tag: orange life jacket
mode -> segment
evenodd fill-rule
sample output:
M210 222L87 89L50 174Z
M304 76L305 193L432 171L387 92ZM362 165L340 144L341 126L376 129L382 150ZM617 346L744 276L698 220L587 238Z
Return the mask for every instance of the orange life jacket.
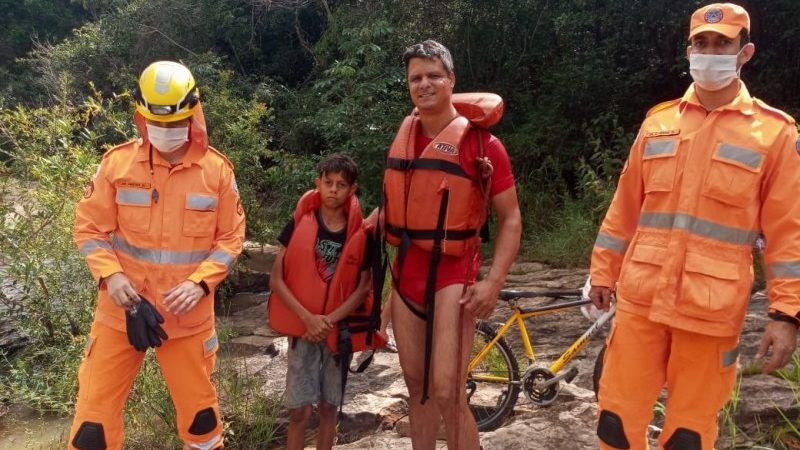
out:
M461 257L479 244L478 231L485 217L486 200L481 184L467 174L461 165L460 146L472 126L487 127L493 125L502 117L503 101L498 95L484 93L453 94L453 104L462 116L457 117L435 137L416 159L414 147L419 125L418 111L414 111L404 119L389 151L384 179L386 230L386 239L392 246L399 246L405 232L411 243L429 251L440 248L442 254Z
M330 313L343 304L358 286L368 235L373 227L363 220L360 205L355 195L344 205L347 216L346 239L333 277L329 284L320 278L316 269L316 244L318 224L315 212L322 205L319 191L315 189L305 193L299 200L294 213L294 229L285 253L283 263L283 273L286 284L301 304L312 314L318 315ZM374 332L380 327L380 310L375 311L372 290L367 299L343 321L349 330L353 352L384 346L386 342ZM289 336L302 337L307 331L305 323L273 292L268 302L269 322L272 329ZM332 352L339 352L338 339L341 327L338 323L327 338L327 345Z

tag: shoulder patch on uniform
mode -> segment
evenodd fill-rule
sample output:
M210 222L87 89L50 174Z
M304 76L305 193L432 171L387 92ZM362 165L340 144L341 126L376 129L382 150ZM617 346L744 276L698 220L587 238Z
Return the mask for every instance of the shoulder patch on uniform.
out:
M647 112L646 116L648 117L656 113L669 108L679 103L681 100L680 98L660 103L653 107Z
M785 112L779 109L773 107L767 104L763 101L757 98L754 98L754 102L762 109L766 112L770 113L773 115L781 117L785 121L790 124L795 124L795 119L791 116Z

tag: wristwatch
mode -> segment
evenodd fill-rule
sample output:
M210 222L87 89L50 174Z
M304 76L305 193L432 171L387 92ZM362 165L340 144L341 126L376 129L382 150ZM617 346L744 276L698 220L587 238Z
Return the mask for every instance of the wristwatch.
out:
M800 320L796 317L789 315L777 310L769 310L768 317L772 320L781 321L791 323L797 328L800 328Z

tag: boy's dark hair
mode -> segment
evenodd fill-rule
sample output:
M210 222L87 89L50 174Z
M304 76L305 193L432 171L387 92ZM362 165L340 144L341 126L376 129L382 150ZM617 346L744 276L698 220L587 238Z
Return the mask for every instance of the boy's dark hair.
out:
M403 62L407 71L408 69L409 61L414 58L435 59L441 60L446 72L450 75L454 73L454 66L452 57L449 50L442 44L432 39L429 39L423 42L415 44L407 48L403 55Z
M318 176L321 177L327 173L341 173L342 177L351 185L356 182L358 175L358 168L353 159L346 155L339 153L334 153L323 159L317 166Z

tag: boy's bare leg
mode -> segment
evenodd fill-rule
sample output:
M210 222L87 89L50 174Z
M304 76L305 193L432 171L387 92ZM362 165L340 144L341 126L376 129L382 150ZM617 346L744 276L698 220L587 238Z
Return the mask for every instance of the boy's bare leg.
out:
M317 450L329 450L333 447L336 435L337 411L337 406L321 401L318 408L319 416L319 428L317 440Z
M311 415L312 409L312 405L306 405L302 407L289 410L289 422L287 434L287 442L286 446L287 450L303 450L305 447L305 433L308 421Z
M429 450L435 448L435 440L441 417L444 421L447 434L448 448L452 450L471 450L480 448L477 427L466 402L464 390L466 369L471 351L476 319L465 310L462 315L459 301L463 289L462 285L452 285L437 291L434 330L434 343L431 362L432 366L428 402L420 406L423 382L424 368L425 322L413 315L405 305L393 305L393 319L395 334L400 352L400 359L410 396L410 424L414 450ZM461 355L458 354L459 333L461 333ZM393 298L393 302L403 301Z

